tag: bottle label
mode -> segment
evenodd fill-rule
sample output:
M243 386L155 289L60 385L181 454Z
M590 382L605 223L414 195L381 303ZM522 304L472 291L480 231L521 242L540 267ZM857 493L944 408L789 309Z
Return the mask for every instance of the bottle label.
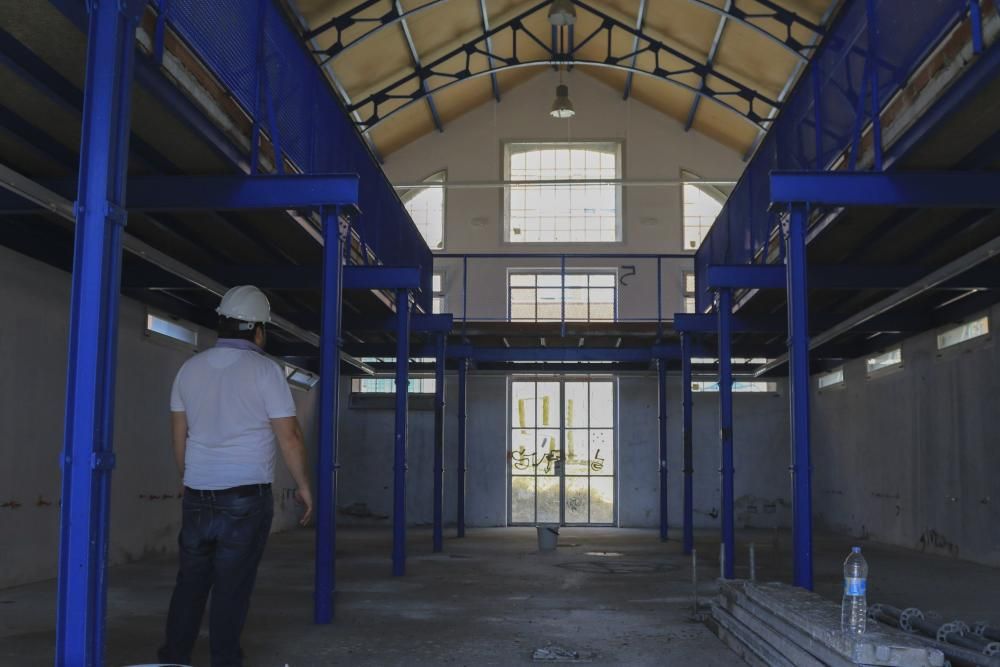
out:
M850 596L859 596L866 595L866 591L867 583L866 578L845 577L844 594Z

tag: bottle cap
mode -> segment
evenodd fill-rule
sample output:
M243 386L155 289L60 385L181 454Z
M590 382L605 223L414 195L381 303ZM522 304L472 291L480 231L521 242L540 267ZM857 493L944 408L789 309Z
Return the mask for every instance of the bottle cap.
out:
M854 547L852 547L852 553L861 553L861 548L856 546Z

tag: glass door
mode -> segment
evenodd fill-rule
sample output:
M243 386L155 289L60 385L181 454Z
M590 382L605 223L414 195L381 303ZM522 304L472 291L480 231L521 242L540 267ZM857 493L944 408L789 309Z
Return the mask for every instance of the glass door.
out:
M570 525L615 525L615 407L613 379L574 378L549 378L516 378L511 382L510 493L509 523L513 525L533 525L539 523Z

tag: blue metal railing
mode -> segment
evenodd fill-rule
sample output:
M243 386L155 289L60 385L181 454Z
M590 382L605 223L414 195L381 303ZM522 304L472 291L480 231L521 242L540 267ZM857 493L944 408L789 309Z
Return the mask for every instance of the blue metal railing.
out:
M225 86L255 124L255 131L266 132L277 153L307 173L357 173L360 178L360 217L352 225L364 248L370 249L380 264L421 268L423 288L417 302L430 313L432 254L378 163L286 15L274 0L174 0L159 4L164 11L165 21ZM283 160L275 159L276 168L281 170Z
M861 133L872 118L871 108L880 112L928 55L967 13L970 0L847 0L755 154L695 256L696 308L703 313L711 304L711 295L706 287L705 272L710 265L764 263L778 222L778 215L770 210L769 175L772 170L827 170L846 152L855 157ZM876 153L881 149L880 142L875 142Z

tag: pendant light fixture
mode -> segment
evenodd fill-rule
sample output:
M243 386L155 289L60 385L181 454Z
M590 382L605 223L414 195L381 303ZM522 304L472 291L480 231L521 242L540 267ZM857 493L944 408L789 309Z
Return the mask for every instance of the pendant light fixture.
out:
M569 97L568 86L562 83L557 85L556 96L550 111L550 115L555 118L562 119L567 119L575 116L575 110L572 102Z
M575 24L576 20L576 11L572 0L553 0L548 11L548 19L551 25L556 26L567 26Z

